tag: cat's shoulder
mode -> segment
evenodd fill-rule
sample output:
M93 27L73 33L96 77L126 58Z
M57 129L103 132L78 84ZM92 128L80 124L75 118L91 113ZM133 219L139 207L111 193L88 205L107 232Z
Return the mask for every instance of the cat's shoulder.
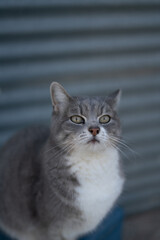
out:
M27 148L28 146L35 145L43 144L48 138L49 136L49 127L40 125L38 126L33 126L25 128L19 131L12 136L4 145L1 149L1 154L5 153L9 148L10 150L11 151L17 149L17 148L22 149L23 147Z

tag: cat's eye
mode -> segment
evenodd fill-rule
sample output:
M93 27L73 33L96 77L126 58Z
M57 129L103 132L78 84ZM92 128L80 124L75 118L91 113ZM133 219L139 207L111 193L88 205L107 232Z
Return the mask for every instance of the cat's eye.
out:
M108 115L104 115L99 118L99 122L102 124L106 124L107 123L111 120L111 117Z
M80 124L84 124L85 122L84 118L80 116L76 115L75 116L71 116L70 119L73 123Z

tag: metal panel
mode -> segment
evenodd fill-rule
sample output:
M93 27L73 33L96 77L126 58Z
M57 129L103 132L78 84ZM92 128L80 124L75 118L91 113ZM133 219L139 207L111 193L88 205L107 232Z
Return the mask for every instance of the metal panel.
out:
M160 134L160 9L160 0L113 0L83 0L79 1L69 0L27 0L0 1L0 146L19 129L32 124L48 123L51 113L51 106L49 94L49 86L52 80L61 82L72 95L105 95L117 88L122 88L123 94L120 108L123 130L123 137L126 142L133 150L122 144L121 148L127 179L124 193L120 202L128 214L155 207L160 206L160 193L159 189L160 179L159 175L160 167L160 150L159 146Z

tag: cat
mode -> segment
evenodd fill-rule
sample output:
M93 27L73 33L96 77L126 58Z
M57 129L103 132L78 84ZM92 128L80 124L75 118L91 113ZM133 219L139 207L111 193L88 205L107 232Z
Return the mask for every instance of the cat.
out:
M42 126L30 127L19 132L8 141L1 150L0 157L0 224L1 228L12 237L21 240L74 240L84 234L94 230L110 210L119 196L122 190L124 181L123 172L120 166L119 152L117 144L120 138L121 133L120 126L120 121L117 115L116 110L120 97L120 91L118 90L107 97L71 97L59 83L53 82L50 87L50 90L53 109L50 128Z

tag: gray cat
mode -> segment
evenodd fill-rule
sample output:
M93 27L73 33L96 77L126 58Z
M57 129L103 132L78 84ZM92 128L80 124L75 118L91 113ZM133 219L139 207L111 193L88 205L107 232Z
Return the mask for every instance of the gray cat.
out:
M120 92L118 91L107 97L72 97L68 95L62 86L55 82L53 82L50 89L53 108L52 120L50 129L43 127L34 127L23 130L10 139L1 151L0 156L0 224L1 228L14 238L21 240L75 240L79 236L95 229L112 207L122 190L124 180L120 169L119 156L117 144L120 137L120 123L116 111L116 107L119 100Z

